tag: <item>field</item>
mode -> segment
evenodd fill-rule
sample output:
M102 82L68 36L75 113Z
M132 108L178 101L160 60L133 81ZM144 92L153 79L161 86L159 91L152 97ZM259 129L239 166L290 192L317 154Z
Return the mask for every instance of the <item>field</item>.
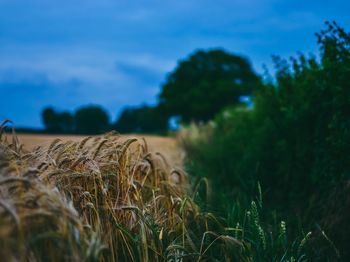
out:
M178 167L182 165L182 154L174 138L151 136L142 137L133 135L119 136L111 133L99 136L86 137L78 136L21 135L15 136L8 134L2 136L0 127L0 243L1 247L0 256L5 257L12 261L218 261L258 261L263 257L289 258L282 261L303 261L303 248L310 234L295 241L291 247L287 241L285 226L282 220L279 235L271 235L271 241L266 238L268 233L267 228L260 223L261 196L259 202L252 201L249 210L240 209L245 219L235 218L229 222L206 210L203 202L198 199L199 192L210 191L207 179L203 179L195 186L191 185L191 178Z
M149 135L141 136L143 135L128 134L130 135L124 135L122 139L132 138L136 138L140 140L145 139L149 148L150 152L160 152L165 156L168 161L170 165L181 168L184 154L178 145L175 138ZM82 140L85 136L73 135L52 135L42 134L38 135L34 134L19 134L18 137L20 143L23 144L24 148L28 150L32 150L38 146L42 146L46 147L52 143L55 139L59 139L64 142L71 141L78 142Z
M194 198L195 192L191 193L187 175L173 165L181 165L181 152L178 148L174 139L148 136L144 140L140 137L109 134L90 137L69 136L3 135L1 125L0 130L0 222L0 256L12 261L178 261L207 260L216 257L229 261L234 258L243 256L243 243L229 236L222 236L214 231L223 227L214 216L201 211ZM164 154L160 154L155 151L163 150Z

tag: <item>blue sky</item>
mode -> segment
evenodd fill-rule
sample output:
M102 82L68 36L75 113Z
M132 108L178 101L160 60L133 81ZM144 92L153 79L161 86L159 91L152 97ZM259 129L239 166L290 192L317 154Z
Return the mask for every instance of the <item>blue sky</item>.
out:
M187 0L183 1L151 0L144 1L124 0L0 0L0 120L6 118L12 119L17 126L34 127L42 127L40 115L42 109L47 106L52 106L59 110L68 110L73 111L80 106L90 104L99 104L108 110L113 122L122 108L129 105L138 105L143 103L154 104L166 75L174 69L178 60L185 57L198 48L212 48L221 47L231 52L245 55L250 58L256 71L262 72L262 64L271 65L271 54L277 54L287 58L298 51L316 53L316 44L314 33L322 29L325 20L335 20L349 31L350 27L349 11L350 1L342 0L325 1L273 0Z

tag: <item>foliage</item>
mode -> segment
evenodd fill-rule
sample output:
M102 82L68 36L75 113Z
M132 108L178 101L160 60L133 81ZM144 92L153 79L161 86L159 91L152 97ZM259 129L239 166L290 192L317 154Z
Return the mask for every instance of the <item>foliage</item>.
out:
M45 126L45 132L60 134L58 133L67 133L90 134L99 134L110 130L109 117L105 110L101 107L92 105L79 108L73 115L68 112L56 112L53 108L49 107L44 109L42 113L42 119Z
M66 133L89 134L99 134L114 129L122 133L163 133L167 131L168 127L168 117L157 107L148 106L144 105L144 106L133 108L132 107L124 109L115 124L110 125L108 115L103 108L96 106L89 106L78 109L73 116L68 112L56 112L52 107L45 108L42 113L42 117L46 132L51 133Z
M56 112L53 108L49 107L43 110L42 115L42 119L43 123L45 126L46 131L50 133L68 133L73 131L73 124L74 126L73 117L69 112Z
M350 35L334 23L327 23L327 29L317 35L320 52L320 60L302 55L296 59L292 58L290 63L277 57L274 58L277 71L275 81L266 84L255 96L253 109L237 108L229 108L217 116L206 135L200 135L198 139L185 141L184 145L189 157L187 165L191 174L205 176L211 179L214 184L213 188L219 188L213 206L217 207L219 200L223 203L220 209L224 210L232 204L227 199L239 199L239 203L247 204L257 182L261 182L268 210L277 209L277 217L284 216L290 219L286 220L295 232L302 224L311 225L322 220L322 207L331 191L341 183L348 180L350 175L350 110L349 104L350 100L349 86L350 78ZM320 254L323 259L327 257L334 259L335 252ZM342 237L349 244L350 238L342 233ZM342 256L346 250L340 250Z
M98 106L87 106L81 108L76 111L74 116L76 132L78 133L85 134L95 134L102 133L107 131L109 127L109 117L105 110Z
M180 116L182 121L187 123L191 121L208 121L225 107L229 105L238 103L239 96L244 95L252 94L259 85L260 80L253 70L249 62L246 58L236 55L230 54L222 50L214 50L204 51L200 50L191 55L187 59L180 61L177 67L168 77L166 83L162 86L162 90L159 99L160 107L170 116Z
M232 226L226 229L233 231L234 237L244 242L248 247L251 261L284 261L288 262L297 261L304 262L308 260L305 254L306 250L309 249L309 242L313 233L309 232L302 237L293 240L288 238L286 221L281 221L275 225L271 226L267 226L262 220L260 212L263 212L262 202L258 202L252 201L248 210L244 214L243 220L231 224ZM234 209L238 207L234 206L233 211L238 212ZM233 214L229 214L229 218Z
M168 130L168 119L158 107L144 106L134 108L125 108L122 112L114 127L118 132L125 133L157 133Z

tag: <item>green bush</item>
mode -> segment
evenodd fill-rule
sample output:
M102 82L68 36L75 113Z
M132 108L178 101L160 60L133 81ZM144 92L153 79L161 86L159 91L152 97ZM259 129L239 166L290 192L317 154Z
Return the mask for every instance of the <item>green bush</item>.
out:
M292 228L297 229L302 225L313 225L320 220L321 212L320 207L331 191L342 182L349 179L350 169L350 35L334 23L327 23L327 29L317 35L320 53L319 59L313 56L307 57L302 54L288 62L275 56L276 76L263 87L254 98L254 108L250 110L245 108L229 108L216 117L209 132L197 139L183 142L188 155L187 166L191 174L209 177L215 189L212 208L224 210L233 205L232 198L244 205L248 204L257 181L261 182L263 193L268 210L277 210L276 217L287 217Z

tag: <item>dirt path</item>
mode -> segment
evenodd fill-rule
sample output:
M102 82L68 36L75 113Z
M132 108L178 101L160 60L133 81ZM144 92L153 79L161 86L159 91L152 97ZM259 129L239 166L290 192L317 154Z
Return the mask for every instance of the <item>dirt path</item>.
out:
M175 139L170 137L166 137L149 135L143 135L145 136L129 134L131 135L125 135L125 137L135 137L140 139L145 138L146 141L151 152L160 152L166 157L168 161L172 166L181 167L182 163L183 154L177 143ZM53 135L31 134L18 134L19 141L23 144L25 149L30 150L38 146L46 146L50 144L54 139L58 138L64 141L80 141L85 136L67 135Z

